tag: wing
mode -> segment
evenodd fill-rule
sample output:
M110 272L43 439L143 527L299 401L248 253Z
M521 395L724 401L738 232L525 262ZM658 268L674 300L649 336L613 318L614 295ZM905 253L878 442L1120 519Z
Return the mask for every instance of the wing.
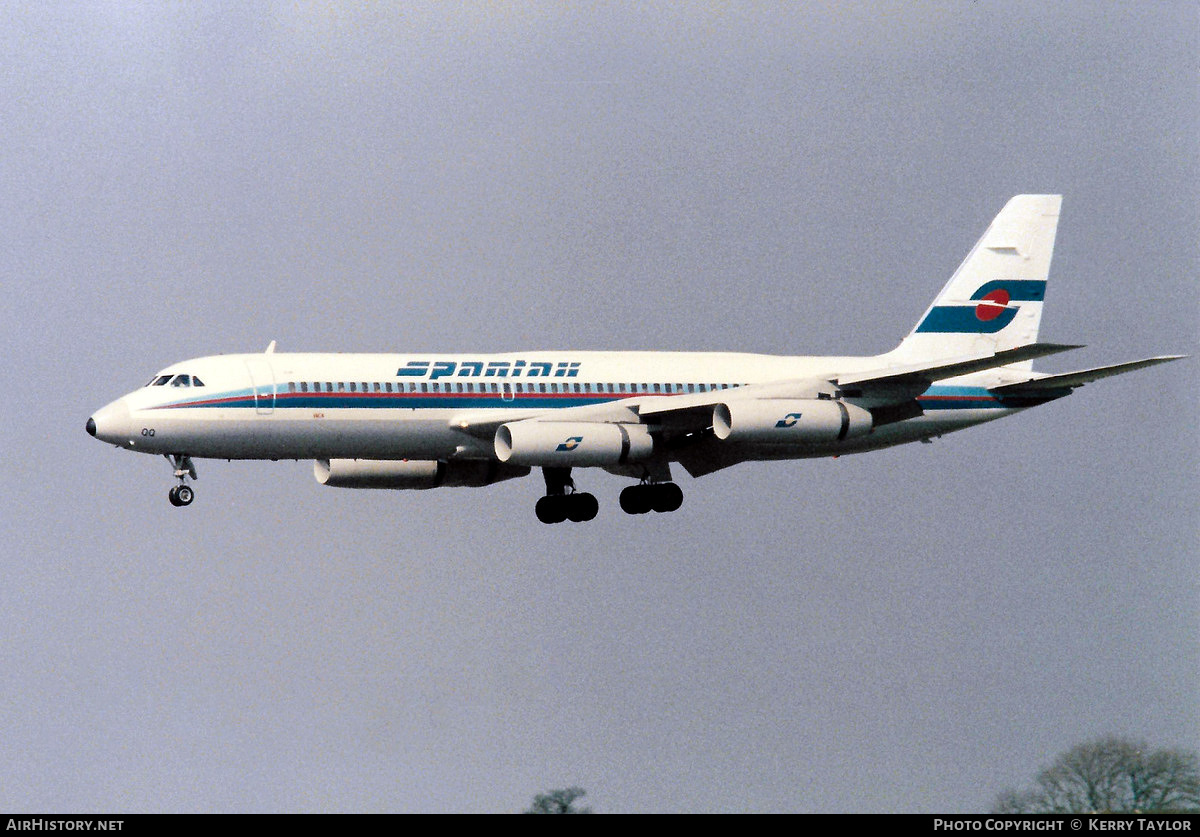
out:
M834 379L845 397L860 399L866 404L888 405L897 404L916 398L934 382L1079 348L1075 345L1046 343L1035 343L993 353L948 359L940 361L839 376Z
M923 412L915 399L934 382L1079 348L1075 345L1036 343L997 352L843 375L833 374L826 379L810 379L757 384L731 390L654 400L637 408L641 422L658 424L660 436L672 454L694 478L746 461L737 448L719 443L711 434L713 411L717 405L732 399L789 398L831 398L839 394L871 410L876 427L918 416Z
M877 425L900 421L922 413L915 399L934 382L1078 348L1071 345L1036 343L997 352L848 374L830 372L829 376L754 384L731 389L681 395L628 398L622 401L548 411L494 411L458 414L448 422L452 428L486 444L503 424L520 421L623 423L647 425L672 459L678 460L692 476L701 476L745 461L737 447L720 444L712 435L714 408L731 400L829 398L846 397L872 411ZM478 449L463 452L467 456L478 456Z

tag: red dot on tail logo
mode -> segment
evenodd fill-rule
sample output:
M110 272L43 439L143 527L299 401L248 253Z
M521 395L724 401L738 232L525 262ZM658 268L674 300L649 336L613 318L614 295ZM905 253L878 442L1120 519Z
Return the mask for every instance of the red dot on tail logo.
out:
M1004 307L1010 302L1010 294L1002 288L994 290L983 296L975 311L975 316L982 321L987 321L995 319L1005 310Z

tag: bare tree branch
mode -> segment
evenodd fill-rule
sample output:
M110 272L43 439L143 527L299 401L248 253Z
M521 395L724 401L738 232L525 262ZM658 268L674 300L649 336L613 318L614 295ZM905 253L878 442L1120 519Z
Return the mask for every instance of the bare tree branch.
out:
M1103 813L1200 812L1200 760L1194 752L1175 750L1150 751L1145 744L1114 737L1080 745L1059 756L1053 764L1038 774L1034 788L1022 792L1007 790L998 796L994 807L995 813Z

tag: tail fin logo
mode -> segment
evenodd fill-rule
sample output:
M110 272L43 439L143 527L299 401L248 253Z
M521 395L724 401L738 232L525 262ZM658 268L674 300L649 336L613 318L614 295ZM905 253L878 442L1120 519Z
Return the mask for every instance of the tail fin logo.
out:
M985 322L995 319L1001 315L1010 301L1010 293L1001 288L989 292L981 298L981 303L975 307L975 315L978 320Z
M981 285L970 297L969 304L936 304L918 326L916 332L991 334L1001 331L1014 320L1021 306L1010 304L1014 302L1041 302L1044 298L1046 284L1044 280L992 280Z

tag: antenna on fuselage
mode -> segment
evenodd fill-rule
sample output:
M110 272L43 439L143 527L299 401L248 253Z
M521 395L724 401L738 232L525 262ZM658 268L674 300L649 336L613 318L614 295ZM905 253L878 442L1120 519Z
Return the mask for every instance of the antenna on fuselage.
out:
M265 354L273 354L275 351L277 341L271 340L265 351Z

